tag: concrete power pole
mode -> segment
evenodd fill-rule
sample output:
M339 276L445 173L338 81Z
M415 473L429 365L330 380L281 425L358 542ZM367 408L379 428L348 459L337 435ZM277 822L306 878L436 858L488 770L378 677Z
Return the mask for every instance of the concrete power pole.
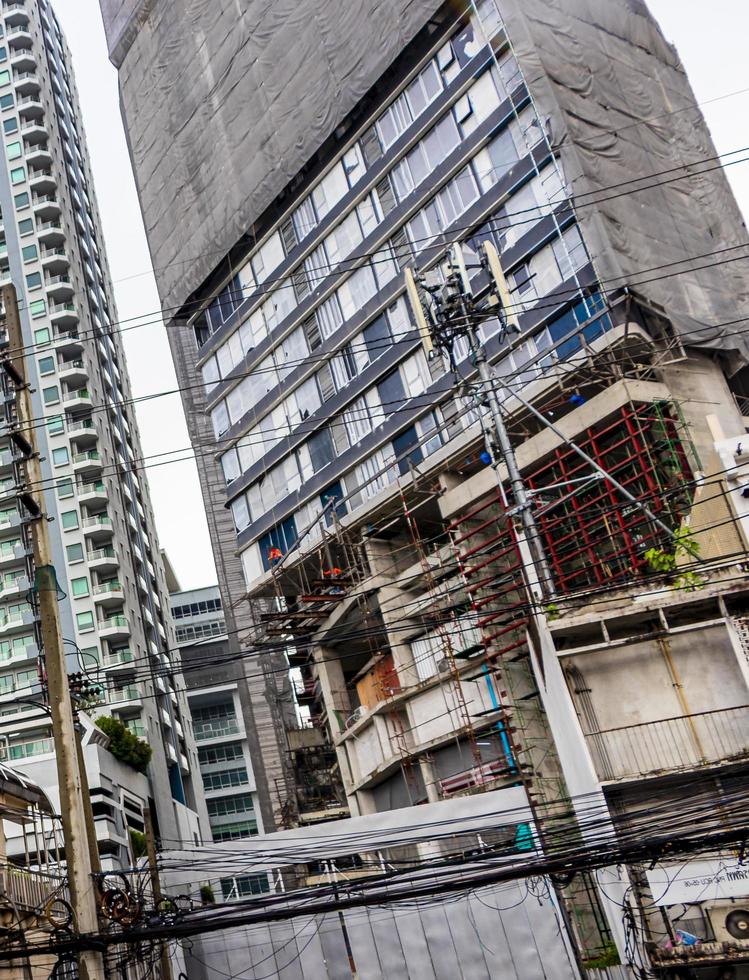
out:
M84 795L57 598L58 583L53 563L43 508L42 476L37 448L33 414L26 372L23 340L15 288L9 285L2 287L2 299L9 344L9 357L2 362L3 369L16 388L16 423L10 433L11 439L24 458L25 480L17 498L32 517L31 532L35 570L34 588L37 594L42 646L44 656L53 729L67 872L78 934L97 934L99 927L97 911L98 906L87 831L86 806L91 804ZM105 980L103 954L95 950L82 950L77 954L81 980Z
M514 390L507 387L489 365L485 348L478 333L478 323L493 316L500 316L504 331L519 330L499 257L491 242L485 242L482 249L495 298L485 309L476 310L461 245L452 246L448 264L449 272L444 285L431 287L418 283L410 269L406 270L407 293L427 353L431 355L436 346L451 354L453 343L460 337L466 338L479 379L477 398L489 408L492 426L484 429L486 443L495 471L500 492L504 496L502 465L506 468L515 501L508 514L519 519L515 532L529 606L530 633L535 649L532 661L543 708L555 731L574 731L578 723L573 706L569 698L549 628L545 605L554 597L555 588L539 529L532 510L532 500L521 474L500 407L498 391L503 388L591 465L596 472L622 491L627 499L635 499L615 479L591 459L571 439L565 439L556 427ZM594 768L586 748L570 739L557 746L565 782L576 808L579 794L581 826L584 826L585 808L594 793L599 795ZM613 898L599 888L599 897L620 955L624 956L627 949L621 912L628 883L625 875ZM565 897L560 891L560 909L567 919ZM544 841L542 823L537 817L536 822L543 847ZM604 818L599 833L606 826L613 835L613 826ZM635 501L647 516L656 520L647 508ZM432 303L424 302L424 293L431 295ZM536 813L536 805L529 795L532 810ZM580 966L579 950L574 950Z
M154 907L158 909L163 897L159 873L155 831L152 813L150 807L146 807L144 811L144 820L147 857L150 875ZM173 976L167 942L161 941L159 945L160 949L160 968L162 980L173 980Z

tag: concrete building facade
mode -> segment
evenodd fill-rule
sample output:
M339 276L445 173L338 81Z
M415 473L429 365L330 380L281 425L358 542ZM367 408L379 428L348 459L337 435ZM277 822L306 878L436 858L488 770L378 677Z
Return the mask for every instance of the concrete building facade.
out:
M328 98L339 64L318 64L317 33L276 66L266 60L290 29L284 10L267 20L250 8L228 41L229 4L194 32L222 85L207 92L199 80L190 107L179 109L175 83L182 60L196 54L190 39L164 74L164 104L148 107L145 65L184 28L169 21L166 4L102 2L149 235L163 300L177 309L170 337L181 384L194 386L185 401L215 543L221 588L241 633L302 671L298 700L338 759L348 807L356 817L522 783L544 827L552 801L597 799L620 834L652 833L653 799L665 808L690 791L718 821L720 794L745 792L741 771L748 752L744 463L747 285L747 234L681 64L642 2L524 1L398 6L398 32L368 8L357 27L338 34L337 58L351 57L342 100ZM732 944L727 905L746 896L742 889L689 902L687 930L680 897L635 866L617 895L580 876L566 896L582 965L628 960L621 904L638 909L640 949L659 976L746 976L749 948ZM457 336L450 358L426 355L405 292L404 271L418 267L438 295L448 273L448 247L461 247L510 434L533 501L554 589L541 606L529 604L506 470L487 464L486 411L466 342ZM294 783L283 753L284 720L264 691L268 674L250 690L269 800L277 824ZM190 212L191 245L202 257L187 269L168 264L180 237L156 197L182 145L191 146L178 182L210 213ZM224 123L226 166L208 189L209 156L190 129L196 105L216 107L205 132ZM500 317L488 315L494 287L481 255L486 240L498 251L511 293ZM262 108L279 137L244 157L234 151ZM159 123L174 127L173 149L153 138ZM284 144L291 103L299 145ZM263 99L251 85L262 67L268 73ZM244 93L250 105L244 117L233 100ZM261 31L266 48L253 49L252 29ZM698 935L700 954L679 936ZM365 34L373 55L357 58Z
M191 732L184 727L186 700L173 672L177 651L129 382L69 52L52 6L44 0L25 0L0 7L0 106L4 165L0 169L1 234L0 276L17 291L44 486L30 489L43 501L61 593L60 610L70 672L81 671L97 691L85 700L84 741L100 846L109 863L132 864L127 828L143 831L143 808L151 801L160 834L169 839L200 840L201 791L192 784L196 756ZM0 519L0 561L2 565L2 638L0 644L0 734L2 758L27 771L54 797L56 777L50 720L37 706L41 698L36 612L29 591L33 582L29 516L16 498L22 470L6 435L0 453L2 508ZM148 778L119 762L105 748L106 739L89 721L104 713L117 718L153 748ZM13 391L4 380L3 417L7 427L14 419ZM8 848L23 851L23 842L11 840Z

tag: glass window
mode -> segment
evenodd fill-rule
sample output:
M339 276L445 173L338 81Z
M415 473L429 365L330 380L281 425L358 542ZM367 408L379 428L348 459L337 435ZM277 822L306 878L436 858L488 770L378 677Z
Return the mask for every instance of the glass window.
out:
M237 478L241 473L237 451L233 449L221 456L221 462L222 468L226 482L230 483Z
M442 89L441 79L435 61L430 61L420 74L405 91L414 118L421 114L428 104L435 99Z
M22 155L22 145L20 141L15 141L8 144L6 148L8 159L13 160L19 159Z
M313 434L307 443L314 473L318 472L334 459L336 455L329 429L326 427Z
M25 181L26 177L26 172L24 167L17 168L13 168L10 172L11 182L14 186Z
M67 447L59 447L52 450L53 465L58 466L69 464L69 452Z
M45 300L42 299L36 300L30 303L29 308L32 317L38 317L44 315L46 312L46 304Z
M31 218L27 218L19 221L19 232L21 236L27 236L34 233L34 224Z
M508 128L503 131L488 144L487 151L489 167L485 170L481 168L482 187L486 189L498 182L518 161L519 155L512 129Z
M293 222L299 240L302 241L317 225L317 218L311 196L309 196L298 206L293 216Z
M58 496L61 499L72 497L74 494L74 486L72 478L67 478L57 482L56 484Z
M331 296L321 304L317 311L318 320L323 337L328 338L341 326L343 319L337 297Z
M359 144L357 143L342 157L342 164L348 178L350 186L353 187L363 176L365 172L365 165Z
M405 399L405 391L400 372L396 369L383 379L377 386L378 394L386 417L399 408Z
M14 105L14 99L13 94L7 93L0 96L0 109L4 110L9 108Z
M385 315L381 314L374 321L364 328L362 335L363 341L370 360L374 360L390 346L390 334L387 319Z
M40 358L38 362L39 370L39 374L44 375L54 373L56 369L56 361L54 357L49 356L49 357Z
M38 255L37 246L32 244L22 247L22 255L24 262L29 262L37 259Z
M81 632L86 632L94 630L94 617L92 612L87 611L85 612L81 612L76 614L77 629Z
M23 209L29 206L30 202L29 195L27 192L23 192L14 196L14 203L17 210Z
M79 517L77 511L69 511L67 512L62 512L61 517L62 527L65 529L74 529L79 527Z
M318 215L321 220L348 191L349 186L343 164L339 162L333 168L323 179L312 192L312 198Z
M78 561L83 561L83 545L78 543L74 544L69 544L65 550L67 558L71 565Z
M0 72L0 86L4 86L9 84L11 79L11 75L9 71L4 70Z
M18 131L18 121L16 117L12 117L3 121L3 129L6 135L9 135Z
M356 271L349 279L345 281L339 289L338 294L344 319L348 319L358 312L376 293L377 287L372 269L368 264L356 270Z
M243 494L231 503L231 509L235 527L238 532L244 530L251 522L250 514L246 498Z
M36 272L26 275L26 279L27 287L31 290L33 290L41 287L42 283L41 273Z
M211 418L215 437L218 438L224 434L229 428L229 418L227 408L225 402L220 402L211 412Z
M64 420L62 416L51 416L47 423L48 432L52 435L64 433L65 429Z
M85 577L73 578L71 581L72 596L76 597L81 597L88 596L90 591L88 578L84 576Z
M56 403L60 401L59 386L51 386L43 389L43 397L44 403L48 405Z

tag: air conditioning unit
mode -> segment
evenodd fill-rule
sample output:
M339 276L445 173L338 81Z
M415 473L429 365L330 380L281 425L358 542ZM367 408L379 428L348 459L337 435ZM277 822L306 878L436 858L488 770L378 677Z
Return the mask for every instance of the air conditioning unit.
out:
M358 706L354 711L346 720L345 725L346 729L350 728L360 720L366 712L366 708L362 706Z
M709 908L709 917L716 940L720 942L735 943L739 942L749 948L749 901L741 900L734 903L716 905Z

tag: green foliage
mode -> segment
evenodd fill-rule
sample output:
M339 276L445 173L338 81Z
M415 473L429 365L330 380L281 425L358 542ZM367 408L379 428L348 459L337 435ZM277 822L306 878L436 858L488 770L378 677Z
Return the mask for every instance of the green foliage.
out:
M145 742L132 733L122 722L115 718L103 716L96 720L96 724L109 738L109 751L120 761L141 773L146 773L152 754L152 748Z
M210 884L205 884L200 887L200 897L203 904L213 904L215 901L214 891Z
M545 608L546 616L549 621L553 621L559 618L561 614L558 604L554 602L550 602Z
M134 859L137 859L145 857L147 853L146 835L132 828L130 828L129 832Z
M583 959L583 966L587 969L604 969L610 966L620 965L621 962L614 943L607 943L601 953L594 957Z
M680 558L688 556L694 558L699 557L699 545L693 538L692 532L687 527L678 529L674 534L674 547L673 552L668 552L661 548L649 548L644 555L645 559L652 570L659 573L672 574L678 572L678 562ZM702 582L701 576L690 570L685 570L675 575L673 582L673 588L677 590L694 591Z

